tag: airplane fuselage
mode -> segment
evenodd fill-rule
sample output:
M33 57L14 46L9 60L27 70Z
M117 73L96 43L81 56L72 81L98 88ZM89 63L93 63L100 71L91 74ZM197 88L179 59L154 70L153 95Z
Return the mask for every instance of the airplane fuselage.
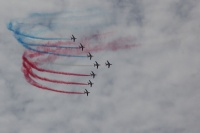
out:
M82 49L83 52L83 50L85 47L80 43L80 44L79 48Z
M94 68L96 66L98 70L98 67L101 65L99 64L95 61Z
M89 92L85 89L84 93L88 94L86 95L89 96L87 95L91 92Z
M104 64L106 64L106 67L107 65L109 69L112 64L111 63L107 61L108 62Z
M90 74L94 79L96 75L92 70Z
M73 40L74 43L76 39L78 39L73 36L75 35L72 35L71 40Z
M92 56L93 57L89 52L87 56L88 57L89 57L91 61Z

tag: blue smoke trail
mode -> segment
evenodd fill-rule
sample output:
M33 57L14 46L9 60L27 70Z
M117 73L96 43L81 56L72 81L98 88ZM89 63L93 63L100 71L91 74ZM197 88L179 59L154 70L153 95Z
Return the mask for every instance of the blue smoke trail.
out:
M53 45L39 44L33 44L24 42L21 38L20 38L16 36L16 38L19 38L17 39L18 41L19 42L25 44L29 46L37 46L46 47L59 48L73 49L79 49L79 47L73 47L59 46Z
M24 37L35 39L44 40L72 40L69 38L52 38L38 37L30 35L24 33L20 33L20 31L18 30L14 30L14 29L11 22L7 25L7 27L9 30L14 32L14 34Z
M79 47L72 47L60 46L52 45L38 44L34 44L26 43L27 45L32 46L36 46L49 47L56 48L60 48L73 49L79 49Z
M14 33L14 34L33 39L42 40L70 40L70 38L68 37L46 37L36 36L34 32L35 32L35 28L41 35L41 31L46 32L44 31L48 32L48 30L54 32L58 32L62 31L66 32L66 30L70 30L74 32L81 31L89 31L94 30L92 31L97 31L100 29L104 28L110 24L112 24L111 23L108 18L110 18L108 14L108 12L99 8L88 8L90 9L80 10L74 10L72 11L68 10L64 12L46 13L35 13L31 14L28 18L24 19L16 19L11 21L7 24L7 28ZM43 30L40 29L42 28Z
M18 42L20 43L26 48L32 51L33 51L45 54L49 54L59 56L72 57L80 57L85 58L86 57L87 59L87 56L81 56L75 55L61 54L50 52L42 51L34 49L30 47L24 42L19 38L17 38Z
M52 33L57 33L62 34L62 32L66 33L66 31L69 32L70 30L74 32L77 31L82 31L84 35L86 32L91 32L91 30L95 32L112 23L106 19L109 15L105 11L98 8L89 8L91 9L81 10L76 10L74 11L68 10L64 12L44 13L36 13L29 15L29 17L25 19L16 19L11 21L7 24L7 28L14 33L14 35L18 42L20 43L26 48L33 51L46 54L50 54L59 56L74 57L88 57L86 56L78 56L74 55L62 54L51 52L44 51L33 48L34 46L38 46L56 48L68 48L77 49L80 47L68 47L64 46L48 45L43 44L39 42L35 43L29 43L23 40L26 39L31 39L35 41L59 41L63 40L67 41L71 41L71 37L44 37Z

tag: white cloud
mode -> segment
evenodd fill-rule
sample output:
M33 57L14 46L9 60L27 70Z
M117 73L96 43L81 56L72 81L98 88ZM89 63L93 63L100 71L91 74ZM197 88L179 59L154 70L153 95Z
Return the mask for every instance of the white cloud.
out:
M136 132L143 133L166 133L170 132L179 133L199 133L200 103L199 105L200 95L199 88L200 70L199 53L200 47L199 43L200 23L199 25L200 3L196 0L164 0L160 1L150 0L123 0L97 1L89 0L85 1L81 0L61 1L37 1L0 1L0 25L2 30L0 32L0 43L1 47L0 52L0 86L1 90L0 97L0 132L11 133L23 133L66 132L75 133L90 132L104 133L111 132L119 133L123 132L130 133ZM23 52L23 48L6 28L6 22L14 18L20 18L25 17L34 12L49 12L87 8L95 5L109 10L112 14L111 18L115 29L124 35L129 35L134 36L135 43L140 45L130 50L123 50L111 53L105 52L96 54L96 58L102 63L109 58L113 65L110 69L101 68L95 80L94 78L94 85L89 96L71 95L60 94L41 90L28 84L25 80L21 71L21 56Z

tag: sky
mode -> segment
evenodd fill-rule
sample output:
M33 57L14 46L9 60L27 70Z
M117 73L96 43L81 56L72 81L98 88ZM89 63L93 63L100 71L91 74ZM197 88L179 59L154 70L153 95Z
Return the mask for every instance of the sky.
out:
M95 0L59 0L55 1L51 0L0 0L0 63L0 132L3 133L57 133L61 132L78 133L107 133L111 132L118 133L194 133L198 133L200 129L199 125L200 121L200 88L200 70L200 47L199 43L200 25L200 2L197 0L164 0L160 1L152 0L103 0L99 1ZM46 84L58 89L63 89L83 91L86 88L90 91L89 96L76 94L72 95L68 94L63 94L40 89L27 82L23 72L22 58L23 54L26 50L18 41L13 32L9 30L7 26L11 22L21 23L23 24L27 23L32 25L21 27L20 31L37 35L45 36L47 30L50 37L61 37L68 36L74 33L82 39L97 33L99 34L108 33L99 40L93 39L88 42L90 47L102 47L104 43L106 46L113 41L116 47L124 46L126 42L134 47L119 50L102 48L102 50L94 51L94 59L102 64L98 71L94 67L88 68L83 67L51 66L53 62L49 64L45 64L47 68L58 68L64 71L84 73L92 70L97 73L97 77L91 80L95 83L92 88L86 87L80 87L68 85ZM90 61L85 59L64 58L60 57L57 63L93 63L94 60ZM113 64L110 69L106 68L103 63L108 60ZM69 77L70 80L75 80L86 81L89 80L77 77ZM68 15L75 15L76 19L62 19ZM39 27L43 29L39 32L34 31ZM53 17L46 17L47 13ZM37 73L41 76L50 76ZM27 38L25 42L31 42ZM35 27L31 26L36 23Z

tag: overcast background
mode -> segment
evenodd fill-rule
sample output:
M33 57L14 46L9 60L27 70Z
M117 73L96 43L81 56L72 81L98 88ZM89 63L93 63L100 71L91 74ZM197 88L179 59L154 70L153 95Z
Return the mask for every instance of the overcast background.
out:
M0 90L0 132L5 133L107 133L199 133L200 129L200 44L200 0L194 0L98 0L47 0L0 0L0 7ZM30 13L41 12L53 12L94 7L94 6L109 9L112 14L110 18L115 26L125 34L134 36L135 43L140 45L130 50L124 50L112 52L105 57L99 57L99 60L108 59L114 64L110 69L101 69L102 71L98 72L98 76L94 81L95 83L89 96L83 95L67 95L41 90L27 83L21 71L22 56L24 49L16 40L6 26L9 21L14 18L26 18Z

